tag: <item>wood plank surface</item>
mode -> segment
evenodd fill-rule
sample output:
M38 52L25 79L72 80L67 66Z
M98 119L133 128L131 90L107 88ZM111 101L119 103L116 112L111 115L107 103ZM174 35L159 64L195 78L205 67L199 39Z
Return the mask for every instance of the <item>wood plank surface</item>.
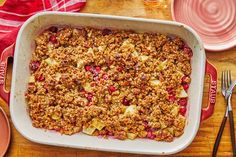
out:
M133 157L140 157L145 155L138 155L118 153L104 152L98 151L86 150L48 146L34 143L29 141L19 134L16 130L12 124L10 119L9 110L5 102L1 100L0 105L7 113L9 117L12 131L11 142L9 149L5 156L8 157L118 157L122 156ZM88 13L107 14L116 15L137 17L161 19L171 20L170 10L170 6L169 1L162 0L164 2L162 6L158 4L154 4L150 5L144 4L144 0L87 0L86 7L81 11ZM181 152L171 156L184 157L204 157L211 156L211 154L216 136L222 119L224 114L225 108L225 103L220 91L220 76L218 79L217 102L215 108L214 115L209 119L203 122L200 127L196 137L190 146ZM233 78L236 78L236 48L227 51L217 52L207 52L207 57L209 61L215 65L217 69L219 74L226 69L232 70ZM220 145L218 155L220 157L228 157L232 156L231 149L230 135L229 128L229 122L227 122ZM207 83L205 83L204 95L203 102L203 107L207 103L208 95ZM233 108L235 115L234 119L236 122L236 94L234 91L233 102ZM9 64L8 76L7 87L10 88L11 68L12 64Z

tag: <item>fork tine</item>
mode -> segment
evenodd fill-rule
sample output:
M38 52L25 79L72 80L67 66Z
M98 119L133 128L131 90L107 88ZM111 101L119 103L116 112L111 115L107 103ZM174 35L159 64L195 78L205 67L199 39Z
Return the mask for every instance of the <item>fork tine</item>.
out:
M228 89L229 85L229 73L227 69L226 74L226 81L225 79L226 85L226 91Z
M225 71L222 71L222 89L224 90L226 88L225 79Z
M222 70L221 77L221 90L225 89L224 88L224 84L223 86L224 82L223 84L224 78L223 80L224 75L223 77L223 72Z
M231 80L230 82L231 78L231 75L229 70L227 70L227 89L228 89L231 83Z
M229 79L230 85L232 83L231 76L231 70L229 70Z

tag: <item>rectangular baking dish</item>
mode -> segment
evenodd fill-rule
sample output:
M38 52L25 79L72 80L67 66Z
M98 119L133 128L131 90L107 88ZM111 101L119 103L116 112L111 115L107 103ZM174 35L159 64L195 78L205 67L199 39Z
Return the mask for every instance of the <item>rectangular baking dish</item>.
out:
M13 123L16 128L23 136L31 141L43 144L68 147L97 150L119 152L146 154L160 154L164 155L176 153L187 147L193 140L198 130L201 121L211 116L213 112L215 101L217 75L216 70L206 59L205 53L202 42L197 34L189 27L183 24L175 22L149 19L135 18L93 14L48 12L43 12L33 16L24 23L18 34L15 46L13 71L11 93L6 91L4 87L4 83L0 83L0 94L2 98L10 104L10 113ZM192 68L192 72L191 76L192 80L188 93L189 93L189 98L187 114L187 122L184 133L181 137L177 138L172 142L158 142L153 140L143 139L128 140L106 139L90 136L80 133L69 136L67 135L62 135L53 131L46 131L42 129L33 128L27 109L27 104L24 95L27 87L28 79L30 72L28 67L34 47L34 38L43 30L53 25L66 25L78 27L79 26L87 26L99 28L104 28L121 29L134 30L138 32L158 32L166 34L168 33L176 35L184 39L193 51L193 57L191 61ZM210 91L208 107L203 109L202 108L202 102L204 78L205 74L210 74ZM7 61L8 57L13 56L14 45L12 45L1 54L1 65L6 69ZM5 77L3 77L3 82L5 81ZM5 76L6 76L6 70L4 72Z

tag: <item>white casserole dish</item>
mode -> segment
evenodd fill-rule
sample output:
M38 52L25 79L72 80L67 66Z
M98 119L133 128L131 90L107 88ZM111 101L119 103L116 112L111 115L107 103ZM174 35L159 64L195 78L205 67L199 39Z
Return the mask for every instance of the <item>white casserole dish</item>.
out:
M10 112L13 123L17 130L26 138L32 141L39 143L58 146L108 151L145 154L171 154L179 152L188 146L194 138L198 130L201 119L204 120L211 116L213 112L215 102L216 84L216 69L206 61L205 53L202 42L197 34L190 27L176 22L156 20L115 16L105 15L51 12L44 12L33 16L25 22L19 31L15 47L12 81L11 94L7 93L4 89L4 85L0 84L0 94L8 103L10 94ZM192 72L191 76L192 80L189 90L189 98L187 116L187 122L184 133L181 137L177 138L172 142L159 142L152 140L145 139L127 140L122 141L115 139L103 139L96 137L86 135L81 133L70 136L66 135L62 135L53 131L46 131L42 129L33 128L27 109L27 104L25 100L24 94L26 90L28 81L28 77L30 73L28 66L30 61L32 52L34 49L34 39L38 34L38 33L52 25L90 26L92 27L122 29L134 30L140 32L153 32L168 33L177 35L186 41L189 46L193 49L193 57L191 62L192 68ZM209 97L209 104L207 108L202 109L202 104L203 88L205 72L210 73L211 79L211 83L210 87L211 93ZM3 52L1 56L1 64L6 65L8 57L13 55L12 47L12 48Z

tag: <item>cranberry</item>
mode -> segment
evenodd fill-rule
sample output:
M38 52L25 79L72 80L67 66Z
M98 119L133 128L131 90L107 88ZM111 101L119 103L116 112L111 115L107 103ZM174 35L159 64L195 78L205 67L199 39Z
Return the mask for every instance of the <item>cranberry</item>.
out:
M152 132L150 131L147 132L147 136L149 139L152 135Z
M183 87L185 91L187 91L189 87L189 84L185 83L184 85L183 83Z
M35 71L39 68L40 64L41 63L37 61L33 61L29 64L30 70Z
M101 67L100 66L96 66L95 69L98 74L101 70Z
M139 110L140 115L141 114L145 112L143 110Z
M88 101L90 101L91 103L93 96L93 94L91 93L87 93L86 97Z
M92 67L88 65L85 65L85 70L87 71L91 71L92 69Z
M184 52L184 53L188 54L189 57L192 57L193 55L191 48L185 46L183 50Z
M187 76L183 76L182 79L182 84L184 84L188 83L189 77Z
M147 131L154 132L156 130L153 128L148 128Z
M56 36L55 35L51 35L49 39L49 41L53 43L54 44L58 43L57 42Z
M110 136L114 136L114 134L113 133L108 131L107 135Z
M85 93L86 92L84 88L82 87L78 90L82 93Z
M81 86L79 86L78 89L78 91L82 93L85 92L84 88Z
M187 110L185 106L181 106L179 112L182 116L185 116L185 114Z
M149 122L145 121L143 123L145 128L149 128L148 123Z
M148 131L147 134L147 138L152 139L153 139L157 136L155 135L150 131Z
M50 31L53 33L57 33L58 29L57 27L53 26L49 28L49 32Z
M169 100L170 102L174 102L176 99L175 95L169 95Z
M187 104L187 98L181 98L178 102L179 105L182 106L186 106Z
M94 81L99 81L99 78L96 74L93 78Z
M78 78L74 78L76 79L73 79L74 83L79 86L81 85L81 83L79 79Z
M112 85L108 87L108 90L110 94L111 94L116 91L116 87Z
M108 76L109 75L105 74L102 76L104 80L108 80Z
M124 96L122 103L122 104L127 105L129 105L130 101L125 97Z
M173 95L174 93L173 88L168 88L166 89L169 95Z
M108 35L112 33L112 30L108 29L103 29L102 31L102 35Z
M123 67L119 67L116 69L120 72L124 71L123 70Z
M94 77L98 76L99 73L98 73L94 67L93 66L90 72L92 72L94 76Z
M37 77L36 76L36 80L40 81L40 82L45 80L45 78L42 74L40 75Z

